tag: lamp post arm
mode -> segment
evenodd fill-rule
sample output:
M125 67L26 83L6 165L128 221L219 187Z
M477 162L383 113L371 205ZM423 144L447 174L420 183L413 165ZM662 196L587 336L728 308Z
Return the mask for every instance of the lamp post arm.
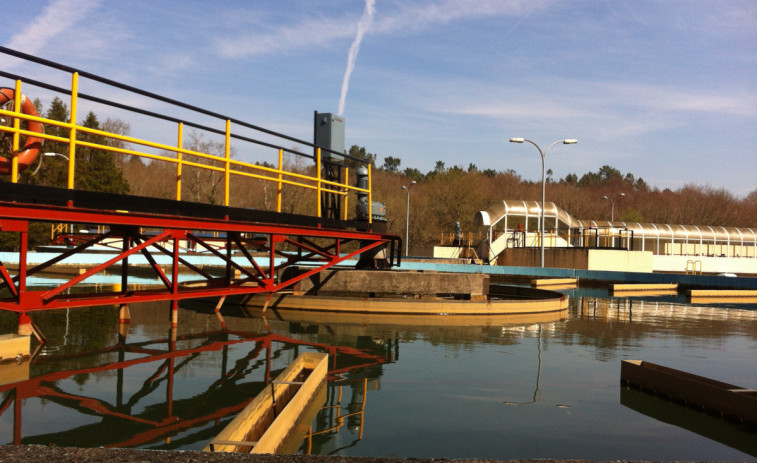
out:
M573 144L577 143L577 139L566 139L558 140L549 145L547 149L544 151L534 142L532 140L518 137L515 137L508 140L513 143L520 143L527 142L536 147L540 155L542 163L542 189L540 221L540 253L541 267L544 267L545 256L544 245L545 223L544 225L545 191L546 182L545 173L545 158L550 149L557 144Z

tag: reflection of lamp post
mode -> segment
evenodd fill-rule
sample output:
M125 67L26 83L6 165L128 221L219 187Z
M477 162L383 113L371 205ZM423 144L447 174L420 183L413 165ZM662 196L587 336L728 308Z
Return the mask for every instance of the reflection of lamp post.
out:
M502 403L509 405L524 405L536 402L539 389L540 377L542 361L541 358L542 351L541 350L541 336L542 326L541 322L538 326L538 341L537 348L538 346L537 367L537 374L536 378L535 387L532 400L527 402L520 402L506 401Z
M555 141L544 151L534 142L530 140L522 138L512 138L508 141L515 143L520 143L527 142L535 146L540 153L542 164L542 188L541 209L540 228L541 236L540 243L541 263L541 267L544 268L544 218L545 196L545 159L546 155L553 146L559 143L566 144L577 144L577 139L566 139Z
M542 325L541 322L538 326L537 339L537 372L534 391L531 401L522 402L508 401L504 401L503 404L508 405L526 405L536 403L540 390L540 378L542 362L542 351L541 347L542 329ZM571 405L563 404L555 404L556 407L564 409L569 409Z
M405 242L406 246L405 255L407 256L409 253L409 201L410 187L417 182L412 180L408 186L402 186L401 189L406 190L407 194L406 207L406 237Z
M615 202L617 199L625 196L625 193L621 193L616 196L617 197L612 198L611 203L611 222L615 221L614 220L614 208ZM606 200L610 200L611 199L607 197L609 196L604 196L600 199Z

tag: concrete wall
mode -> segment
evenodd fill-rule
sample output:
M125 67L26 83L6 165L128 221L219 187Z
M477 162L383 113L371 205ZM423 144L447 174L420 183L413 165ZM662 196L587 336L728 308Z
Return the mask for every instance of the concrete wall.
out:
M648 251L633 251L602 249L572 248L545 248L545 267L605 271L652 272L652 253ZM498 258L497 265L503 266L534 267L540 266L540 248L512 248L504 251Z
M589 265L587 270L604 271L648 272L653 272L653 255L651 251L633 251L600 249L589 249Z
M467 273L460 274L412 271L350 270L324 270L296 283L293 289L296 294L360 293L391 294L403 294L417 296L433 296L443 294L453 294L469 296L473 298L485 298L489 291L489 275L478 273L471 274ZM298 271L304 270L287 270L287 277Z
M553 249L545 248L545 267L558 268L588 269L589 257L588 249L556 248ZM534 267L540 267L540 248L508 248L497 258L497 265L501 266Z
M456 258L460 257L463 248L459 247L449 246L435 246L433 249L433 253L432 257L437 258Z
M706 274L733 273L740 276L753 275L757 275L757 259L748 257L733 257L687 256L675 256L655 255L653 258L653 266L655 271L668 272L685 273L687 269Z

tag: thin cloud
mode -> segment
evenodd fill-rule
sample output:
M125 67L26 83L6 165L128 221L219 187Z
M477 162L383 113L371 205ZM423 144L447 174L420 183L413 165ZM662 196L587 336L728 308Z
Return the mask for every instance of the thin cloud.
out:
M36 54L45 49L51 40L73 27L101 4L102 0L53 0L40 15L30 22L28 26L13 36L7 44L8 48L25 52L31 54Z
M484 17L506 16L513 17L527 15L534 11L543 9L553 2L549 0L535 0L531 1L521 0L495 0L471 2L460 0L449 0L441 2L427 3L423 5L412 4L405 4L404 8L392 14L382 15L383 19L376 22L375 32L391 33L399 31L418 31L460 20L473 19Z
M423 107L432 112L460 114L509 119L518 118L547 117L557 119L572 119L578 117L592 117L597 114L607 114L613 108L622 108L635 114L649 114L668 115L683 112L691 112L752 117L757 116L757 94L730 93L726 90L719 91L708 89L704 90L695 88L683 89L676 87L618 82L580 82L562 81L559 86L561 95L546 94L542 91L529 92L522 89L515 95L502 95L503 90L497 87L464 80L451 82L424 83L426 97L415 100ZM468 89L468 91L447 92L448 88Z
M401 3L401 9L390 10L387 5L382 8L381 19L374 22L369 32L371 35L417 32L459 20L498 16L506 16L515 17L529 14L534 11L546 8L553 0L492 0L472 2L457 0L449 0L441 2L428 2L422 5ZM357 20L352 15L338 18L328 18L312 19L259 34L241 33L216 40L216 48L220 55L227 58L235 58L254 55L267 55L322 46L336 41L354 37Z
M565 119L573 119L579 117L589 117L590 113L580 110L568 103L563 104L550 101L524 101L514 102L506 100L490 100L483 102L462 104L456 107L437 107L437 112L494 118L516 119L527 118L546 118L554 120Z
M243 34L216 40L215 45L220 55L226 58L236 58L253 55L266 55L292 51L300 49L321 46L335 40L348 38L354 36L354 20L346 18L341 19L327 18L328 19L310 20L293 25L279 28L265 34Z
M757 116L757 95L730 94L723 92L715 92L711 90L705 90L689 89L683 90L666 86L658 86L628 83L603 83L596 86L606 90L606 94L612 97L614 104L642 108L659 112L675 112L684 111L689 112L716 113L743 116Z

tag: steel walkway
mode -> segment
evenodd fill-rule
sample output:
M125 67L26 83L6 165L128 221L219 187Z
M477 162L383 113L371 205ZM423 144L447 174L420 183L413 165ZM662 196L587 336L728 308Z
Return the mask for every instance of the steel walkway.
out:
M128 318L128 304L146 301L172 300L172 322L176 324L177 302L182 299L256 293L273 293L315 273L352 259L358 259L358 265L399 265L400 238L385 233L386 223L374 222L370 213L361 219L348 219L348 199L356 194L359 206L372 204L370 163L264 128L31 55L0 47L0 52L26 64L20 68L36 73L32 78L0 70L0 85L5 101L0 103L0 173L10 177L0 185L0 231L13 234L18 252L17 269L0 262L0 309L19 313L19 332L34 332L42 342L45 338L36 330L28 314L43 310L112 304L121 306L122 318ZM155 165L168 166L166 180L176 192L172 199L114 194L82 190L80 177L86 169L76 169L88 160L81 150L116 155ZM150 121L139 128L153 136L153 125L175 124L176 145L85 126L77 116L85 103L98 108L104 105L122 113L125 121ZM64 251L30 267L27 263L30 230L37 222L52 227L65 223L99 231L88 236L83 234ZM27 283L29 277L43 273L77 255L106 244L117 254L54 288L31 288ZM67 159L65 181L52 186L32 185L40 178L23 171L35 164L38 170L46 153ZM31 103L38 92L70 103L70 120L53 120L40 115ZM188 173L200 172L218 195L206 203L184 201L181 194L190 190ZM143 255L160 284L155 288L131 284L130 256ZM223 153L213 153L201 145L194 150L184 147L184 126L218 139ZM272 186L274 205L268 210L255 210L243 206L247 197L260 195L264 185ZM85 283L87 279L102 272L120 275L121 285L109 290ZM194 265L183 256L198 249L214 257L221 272ZM285 266L311 264L311 271L282 281L278 276ZM271 161L244 162L231 157L239 147L259 158L270 155ZM136 101L150 100L148 107L160 107L160 113L113 100L126 94ZM314 211L310 216L283 212L287 198L303 210ZM285 161L284 154L313 162L306 170ZM359 177L352 183L348 164L335 160L334 154L358 167ZM170 256L171 265L158 265L155 255ZM69 89L51 83L64 81L60 73L71 79ZM267 264L259 264L252 256L263 251ZM192 116L211 123L201 124L188 119ZM41 153L55 146L63 152ZM101 96L81 91L87 86ZM186 272L197 278L187 283ZM179 283L180 271L186 283Z

